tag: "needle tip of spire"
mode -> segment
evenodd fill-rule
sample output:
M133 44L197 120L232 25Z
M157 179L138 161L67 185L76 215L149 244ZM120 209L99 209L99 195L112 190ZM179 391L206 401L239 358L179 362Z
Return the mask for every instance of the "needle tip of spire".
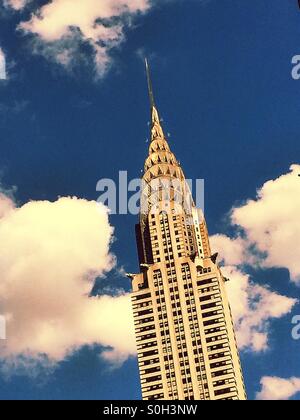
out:
M146 72L147 74L148 90L149 96L151 108L154 108L155 106L154 96L153 92L153 88L150 71L149 63L147 57L145 57Z

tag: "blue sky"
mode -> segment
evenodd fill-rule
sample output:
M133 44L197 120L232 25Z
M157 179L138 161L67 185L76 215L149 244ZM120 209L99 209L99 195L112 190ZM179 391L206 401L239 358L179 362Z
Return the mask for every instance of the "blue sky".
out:
M29 20L31 13L48 2L33 0L25 9L18 11L2 6L0 30L0 46L6 58L7 80L0 80L0 178L2 188L6 190L16 187L15 198L19 206L31 200L55 200L59 197L75 196L89 200L97 200L96 183L101 178L118 179L119 170L127 170L131 179L140 176L147 149L149 111L145 75L141 56L147 55L151 63L158 106L164 121L165 131L170 133L170 144L183 165L188 178L204 178L206 185L206 216L210 232L232 235L232 229L226 217L231 208L256 197L256 190L266 182L288 173L291 164L299 164L300 149L299 134L300 82L292 79L292 57L300 53L300 11L295 0L257 0L161 1L141 15L133 15L133 24L124 26L124 41L108 52L111 66L104 75L94 67L91 46L83 42L72 51L74 62L66 68L56 62L46 49L42 49L33 35L17 29L19 23ZM94 347L85 347L58 363L55 370L34 379L24 375L0 375L0 398L45 399L140 399L137 365L135 358L130 358L120 367L112 370L99 356L101 345ZM291 338L291 320L300 310L298 303L284 316L272 320L268 326L269 340L268 350L256 352L248 348L241 352L247 390L251 400L261 390L260 379L268 375L283 378L300 377L299 350L300 342ZM118 260L118 265L130 273L138 270L134 232L135 216L112 216L110 220L115 229L115 240L111 248ZM292 298L299 298L299 287L290 280L289 267L254 268L248 266L247 271L255 284L268 286L274 292ZM116 271L105 280L129 290L131 284ZM298 399L300 394L294 393L291 398Z

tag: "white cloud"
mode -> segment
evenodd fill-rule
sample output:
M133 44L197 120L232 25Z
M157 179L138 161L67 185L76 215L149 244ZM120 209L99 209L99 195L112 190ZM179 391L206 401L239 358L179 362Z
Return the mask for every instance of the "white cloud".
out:
M278 268L283 267L288 269L292 280L296 283L300 283L300 243L299 239L300 235L300 220L299 216L300 200L300 165L292 165L289 173L285 174L274 180L266 182L258 192L256 200L248 200L246 204L241 207L233 209L231 217L232 223L242 229L246 235L248 242L256 247L259 252L265 255L263 258L259 258L258 261L263 267L274 267Z
M215 234L210 239L212 249L218 251L219 254L223 262L228 265L240 265L246 262L250 263L254 263L254 260L249 251L248 248L249 245L246 240L240 237L234 238L229 238L228 236L220 234Z
M4 4L6 7L10 7L17 11L22 10L25 6L30 0L4 0Z
M231 212L231 226L236 228L236 233L233 238L223 235L214 235L211 239L212 250L219 252L221 260L226 265L223 269L225 276L231 279L227 285L235 322L238 342L241 349L250 349L257 352L265 350L269 347L268 338L271 321L282 317L290 313L297 300L274 292L267 286L256 285L245 272L247 266L267 268L272 267L286 267L290 272L293 280L297 281L300 274L300 265L299 261L300 249L300 221L299 217L300 199L300 165L292 165L290 173L283 175L277 179L265 183L262 188L258 190L256 200L249 200L241 207L233 208Z
M49 364L56 363L81 346L97 344L111 347L113 353L106 352L105 357L118 362L136 352L133 331L131 309L129 295L124 293L114 296L89 297L95 278L104 274L114 266L114 258L109 249L113 233L108 221L108 215L105 208L94 202L72 198L62 198L55 202L30 202L20 208L15 208L11 200L1 194L0 199L0 233L1 241L0 256L0 301L1 311L7 319L7 340L1 344L0 357L10 366L33 360L39 362L44 356Z
M15 205L12 199L0 191L0 219L2 218L15 209Z
M277 294L265 286L256 285L250 280L250 276L233 266L227 266L222 269L225 276L231 280L227 283L228 295L232 310L235 326L238 344L240 349L248 349L257 352L267 350L269 346L269 329L271 321L282 317L290 313L292 309L298 300Z
M111 58L110 53L113 48L120 45L124 39L124 31L126 27L130 26L132 18L141 13L148 11L151 6L149 0L62 0L53 0L41 7L32 15L30 20L20 24L20 28L26 33L33 34L36 36L38 50L46 55L47 58L53 58L62 65L69 65L76 55L78 45L81 40L88 42L94 51L96 68L99 75L103 75L108 68L111 62Z
M0 80L6 80L7 76L6 71L6 58L4 53L2 49L0 47Z
M261 382L262 390L257 394L256 398L259 400L287 400L295 396L300 392L300 378L295 378L295 377L288 379L284 379L277 377L262 377Z

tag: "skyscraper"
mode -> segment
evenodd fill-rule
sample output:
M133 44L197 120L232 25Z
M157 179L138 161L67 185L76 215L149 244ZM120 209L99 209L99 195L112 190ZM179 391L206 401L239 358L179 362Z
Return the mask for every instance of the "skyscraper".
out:
M142 393L144 400L245 400L246 395L229 302L226 293L225 279L217 263L217 254L212 255L207 228L202 211L196 208L180 164L171 150L162 128L154 97L148 64L146 62L151 109L151 141L144 169L140 220L136 228L136 232L141 273L131 276L133 289L132 300Z

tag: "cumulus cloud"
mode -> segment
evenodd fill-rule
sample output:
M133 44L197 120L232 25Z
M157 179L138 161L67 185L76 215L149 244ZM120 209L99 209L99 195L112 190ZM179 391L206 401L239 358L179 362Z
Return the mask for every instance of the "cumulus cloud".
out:
M233 266L227 266L222 269L225 276L231 280L227 283L228 298L231 304L236 331L237 340L240 349L248 349L257 352L267 350L269 346L269 338L270 322L275 319L281 318L289 313L297 302L297 300L276 293L272 291L267 287L258 285L252 282L249 275L245 273Z
M214 248L219 250L222 260L227 264L241 265L248 264L257 265L264 268L286 268L290 271L291 281L300 284L300 262L299 258L300 252L300 221L299 217L300 199L300 165L292 165L289 172L276 179L266 182L257 192L256 200L248 200L243 206L232 209L230 217L232 227L236 228L237 234L233 239L225 235L216 235L212 237L212 243Z
M4 194L0 192L0 219L7 215L13 210L15 209L15 205L13 200L5 194Z
M30 0L4 0L4 5L7 7L11 7L13 9L18 11L23 9Z
M135 353L131 308L129 295L121 292L115 296L90 296L96 277L105 275L115 264L114 256L109 251L113 230L109 223L106 208L94 202L72 198L62 198L55 202L30 202L17 209L8 197L0 194L0 270L1 274L0 291L0 309L7 321L7 339L1 345L0 356L3 361L12 366L25 361L40 361L44 359L49 363L56 363L82 346L98 344L110 348L112 352L105 352L106 359L119 361Z
M292 165L289 173L285 174L274 180L266 182L260 190L258 190L256 200L248 200L244 206L232 210L232 223L240 227L245 233L248 239L265 257L262 262L263 266L268 267L284 267L288 269L292 280L297 283L300 283L300 243L299 239L300 235L300 221L299 217L300 199L300 165Z
M6 58L4 53L2 49L0 47L0 80L6 80L7 76L6 71Z
M300 165L292 165L289 172L276 179L266 182L257 192L256 200L249 200L242 206L233 208L230 215L231 227L236 228L237 234L232 238L225 235L214 235L211 239L213 248L219 250L221 258L225 264L231 265L242 266L246 264L257 265L264 268L286 268L290 271L291 280L300 285L300 262L299 258L300 252L300 221L299 217L300 195Z
M231 238L225 235L221 234L217 234L212 236L210 240L212 248L218 251L223 262L229 265L240 265L246 262L250 263L254 263L254 260L248 249L249 245L245 239L240 237L236 238Z
M48 58L53 58L62 65L69 66L76 57L81 41L86 43L94 50L95 63L98 74L103 75L110 65L111 61L111 52L113 48L119 46L124 39L124 33L126 28L131 25L131 21L136 15L144 13L150 9L151 5L150 0L62 0L53 0L37 9L28 21L22 22L19 27L24 32L35 36L37 50L42 53Z
M212 236L211 240L212 250L220 252L220 257L225 266L223 270L225 275L232 280L228 284L228 290L236 326L237 336L240 348L260 351L268 349L268 338L270 323L273 319L280 318L290 313L297 300L271 291L269 286L261 286L254 283L246 272L248 266L265 268L282 267L289 269L292 280L299 283L300 267L299 259L300 251L300 222L299 217L300 195L300 165L292 165L290 172L281 176L277 179L266 182L257 192L256 200L248 200L243 206L233 208L230 214L231 228L235 229L235 236L231 237L220 234Z
M256 398L259 400L287 400L293 397L300 392L300 378L293 377L289 379L285 379L277 377L270 377L266 376L261 379L262 390L257 394Z

